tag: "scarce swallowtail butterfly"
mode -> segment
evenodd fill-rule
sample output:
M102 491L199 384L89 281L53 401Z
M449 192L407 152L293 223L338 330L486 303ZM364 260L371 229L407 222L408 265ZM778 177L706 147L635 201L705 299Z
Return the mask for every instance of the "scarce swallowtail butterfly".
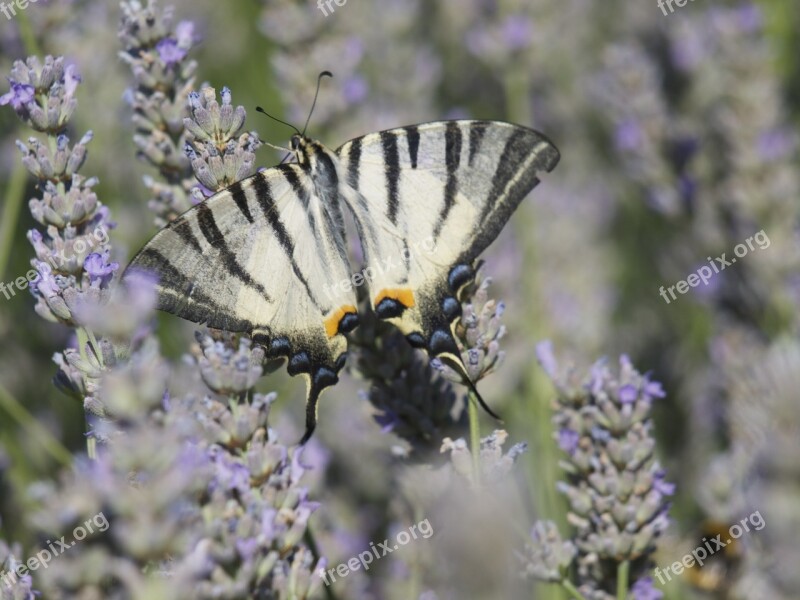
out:
M412 125L354 138L333 151L298 132L290 139L295 161L266 169L223 190L176 218L154 236L134 258L127 270L145 270L157 275L158 309L216 329L251 334L254 343L263 345L269 358L286 357L289 375L303 374L307 380L306 431L300 443L307 441L316 426L316 405L322 390L335 384L346 359L347 334L359 324L355 289L339 284L352 276L346 248L343 209L352 214L363 250L372 309L378 317L398 327L410 343L455 369L489 412L466 373L452 330L460 314L459 292L472 281L477 257L497 236L520 202L539 182L539 173L554 169L560 153L544 135L525 127L497 121L457 120ZM421 240L433 240L433 252L409 252Z

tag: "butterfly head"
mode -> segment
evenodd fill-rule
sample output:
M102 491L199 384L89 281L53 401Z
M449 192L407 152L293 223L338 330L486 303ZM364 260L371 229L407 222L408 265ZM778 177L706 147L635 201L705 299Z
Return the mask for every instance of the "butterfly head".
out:
M294 134L291 138L290 145L297 163L306 170L313 179L324 189L336 189L338 182L338 177L335 165L335 155L321 143L301 134Z

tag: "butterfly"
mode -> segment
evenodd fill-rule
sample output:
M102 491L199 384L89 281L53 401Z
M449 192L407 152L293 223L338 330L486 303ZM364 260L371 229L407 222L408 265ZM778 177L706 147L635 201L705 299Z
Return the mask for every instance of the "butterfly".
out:
M250 334L254 343L263 346L268 358L285 358L289 375L303 375L307 379L305 444L316 427L318 398L322 390L336 383L347 356L347 334L359 325L359 315L345 238L344 210L352 215L361 244L371 307L377 317L398 327L412 346L424 350L457 371L489 414L493 414L470 381L452 331L461 311L459 293L474 280L476 259L496 237L524 197L538 184L540 173L554 169L560 153L544 135L526 127L495 121L451 120L400 127L351 139L334 151L299 132L291 136L291 150L296 160L266 169L219 192L175 218L136 254L124 275L143 269L157 275L157 308L211 328Z

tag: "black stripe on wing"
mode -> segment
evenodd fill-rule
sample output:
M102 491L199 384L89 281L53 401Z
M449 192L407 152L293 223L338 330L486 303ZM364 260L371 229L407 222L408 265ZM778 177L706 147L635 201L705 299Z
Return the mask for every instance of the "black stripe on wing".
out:
M449 214L455 202L455 198L458 190L457 172L460 166L462 146L462 130L458 123L451 121L447 123L445 134L445 164L447 177L444 192L444 203L433 231L433 235L434 241L437 241L440 233Z
M556 165L560 157L557 149L543 136L535 131L516 126L503 147L491 184L490 191L481 213L476 222L477 235L471 247L465 250L456 263L470 264L496 238L519 204L540 181L536 174L541 171L551 171Z
M217 225L212 209L205 203L201 203L196 207L199 228L208 243L219 251L221 259L227 271L247 286L255 290L269 301L270 297L263 285L253 280L251 276L239 261L235 253L230 249L224 236Z
M347 175L348 183L353 189L358 189L361 152L362 138L356 138L350 142L348 153Z
M417 169L418 154L420 139L419 131L417 126L407 126L402 129L406 132L409 154L409 158L412 169Z
M393 225L397 225L397 215L399 207L399 190L400 168L399 153L397 139L397 134L390 131L383 131L380 135L385 164L385 171L388 203L387 210L387 214L390 221Z
M473 162L480 149L481 143L487 129L488 123L483 121L474 121L469 124L469 143L468 166L473 166Z
M191 227L190 222L183 216L179 216L168 224L167 228L175 233L194 250L199 254L203 255L203 250Z
M133 266L126 271L124 278L134 277L137 271L156 274L159 278L159 289L157 308L198 323L206 323L212 327L234 332L252 330L254 324L248 320L234 318L219 306L215 300L195 288L195 283L174 266L170 260L155 248L146 247L135 257Z
M316 307L320 308L315 295L294 257L295 247L294 241L281 220L270 188L269 182L264 174L258 173L252 178L257 202L264 216L274 232L290 263L294 274L303 285L309 298ZM286 177L286 170L281 170ZM292 164L285 166L295 168Z
M227 189L232 195L234 202L250 224L254 224L254 220L250 210L245 192L241 182L236 182Z

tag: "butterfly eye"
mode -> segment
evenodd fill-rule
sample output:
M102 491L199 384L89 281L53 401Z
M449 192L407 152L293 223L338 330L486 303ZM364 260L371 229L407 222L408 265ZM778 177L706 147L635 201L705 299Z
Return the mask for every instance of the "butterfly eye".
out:
M295 135L293 135L291 139L291 149L296 151L299 146L300 142L300 140L299 136Z

